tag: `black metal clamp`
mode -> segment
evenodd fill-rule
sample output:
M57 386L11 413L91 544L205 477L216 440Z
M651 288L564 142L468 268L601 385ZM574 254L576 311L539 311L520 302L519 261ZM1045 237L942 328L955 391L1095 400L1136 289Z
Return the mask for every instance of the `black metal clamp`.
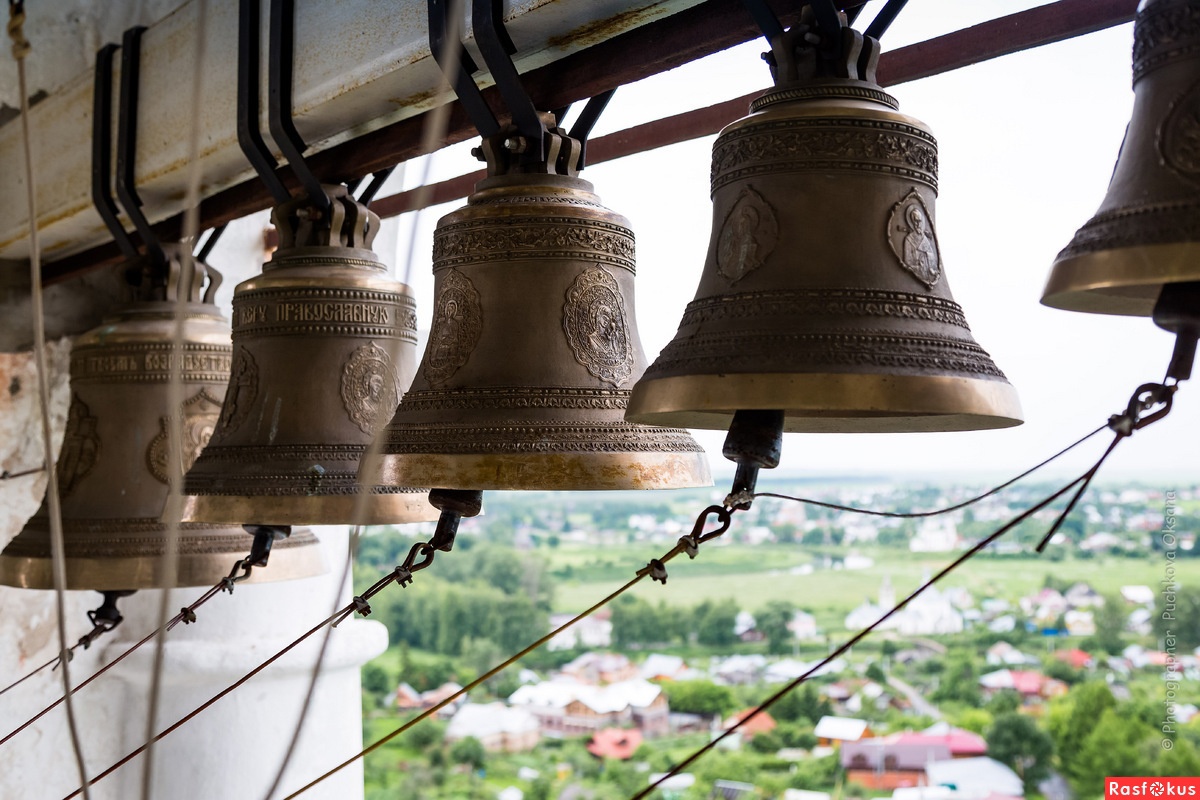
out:
M295 0L271 0L269 8L268 79L268 127L273 138L312 205L323 214L328 214L332 202L318 177L310 168L303 155L308 148L293 120L293 88L295 45ZM265 142L260 125L261 15L261 0L240 0L238 36L237 130L239 145L277 205L292 200L292 195L279 173L279 165ZM374 173L372 180L356 202L368 205L395 167ZM348 185L354 189L360 181L353 181Z
M135 26L124 33L121 47L122 69L118 107L118 127L115 184L119 205L112 192L114 182L112 129L113 121L113 64L118 45L111 43L104 45L97 53L94 77L91 179L91 194L95 208L125 259L136 263L141 255L137 244L121 223L120 212L123 208L145 246L153 281L166 286L179 279L172 275L168 255L142 210L142 203L135 181L140 75L140 43L145 27ZM210 281L203 297L204 302L211 302L215 291L222 281L221 274L207 265L203 267ZM195 258L199 262L204 262L223 230L222 226L213 230ZM141 265L131 265L126 272L126 280L137 287L143 279ZM199 287L189 285L186 292L198 294Z
M511 57L517 51L503 23L503 4L501 0L472 0L472 17L475 41L508 111L512 127L507 130L501 125L472 77L479 69L461 42L461 26L455 24L460 16L461 0L428 0L430 43L431 51L473 124L485 141L484 147L473 151L478 159L501 164L497 170L504 171L507 162L529 171L546 171L573 176L585 166L586 140L597 119L615 91L611 90L591 98L568 134L558 127L568 108L554 109L552 125L538 110L521 81L519 73ZM503 133L498 142L489 142Z

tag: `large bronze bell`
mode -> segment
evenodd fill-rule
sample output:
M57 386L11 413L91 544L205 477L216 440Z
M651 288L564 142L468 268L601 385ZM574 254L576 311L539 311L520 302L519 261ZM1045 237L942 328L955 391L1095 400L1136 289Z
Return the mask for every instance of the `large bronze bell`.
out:
M1042 299L1043 304L1058 308L1095 313L1149 316L1164 284L1200 281L1200 3L1196 0L1150 0L1139 7L1134 28L1133 67L1134 107L1107 193L1099 209L1055 259Z
M363 482L395 486L428 485L449 489L558 490L654 489L707 485L711 482L704 452L686 431L635 425L623 420L630 388L645 365L634 315L634 238L626 219L602 206L589 183L570 174L511 173L496 167L494 157L510 139L503 133L484 144L493 176L478 182L466 206L442 218L436 227L433 256L435 280L432 327L420 369L382 436L381 458L364 465ZM550 141L567 149L579 143L554 133Z
M843 57L830 72L816 71L810 47L790 32L773 44L777 85L752 103L750 114L724 128L714 146L712 168L713 225L707 258L694 300L687 307L677 334L634 387L626 418L636 422L725 430L739 409L783 409L785 430L847 432L943 431L1007 427L1022 422L1016 392L971 334L962 310L950 293L936 234L937 150L935 140L923 123L899 113L897 102L874 82L879 42L843 28Z
M385 524L437 519L437 510L428 504L426 491L383 486L361 494L356 477L360 460L372 438L389 419L412 376L416 358L415 305L407 287L392 279L370 248L380 219L351 197L344 186L328 186L329 210L322 211L304 197L278 206L272 214L281 244L260 275L237 285L233 301L233 361L226 402L210 444L185 477L185 520L270 524Z
M221 412L231 361L228 321L208 302L198 302L195 289L184 288L190 299L181 314L175 301L140 302L124 308L75 341L70 360L71 401L64 439L57 464L65 549L66 589L131 590L164 586L167 525L160 520L169 491L170 467L169 427L175 414L182 415L182 449L179 467L185 471L205 446ZM178 528L176 586L211 585L222 579L251 548L253 539L239 526L184 521ZM0 583L27 588L53 589L48 513L45 504L0 555ZM304 577L325 572L326 564L312 532L298 530L274 544L269 569L254 570L252 579L264 581ZM182 315L181 373L184 399L181 408L171 410L169 385L174 368L173 335ZM177 286L179 264L174 261L172 286Z

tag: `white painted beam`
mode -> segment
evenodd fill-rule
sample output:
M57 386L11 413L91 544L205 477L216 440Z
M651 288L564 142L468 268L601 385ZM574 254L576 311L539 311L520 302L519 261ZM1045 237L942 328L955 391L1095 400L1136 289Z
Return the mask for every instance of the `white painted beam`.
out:
M143 34L136 182L151 223L182 212L188 173L187 133L193 124L199 128L202 193L206 197L254 175L236 143L237 0L189 0ZM295 126L315 152L449 101L428 48L425 0L298 0L296 12ZM85 72L33 107L29 116L35 142L39 224L45 260L53 260L101 243L110 238L91 202L90 183L93 75ZM516 65L521 73L553 62L578 50L697 4L700 0L509 0L504 18L518 51ZM6 191L0 192L0 258L27 258L27 223L19 125L12 121L0 127L0 173L5 176ZM201 4L205 6L207 45L203 65L197 65L196 46ZM193 111L190 85L196 68L203 70L199 109ZM263 3L263 50L266 54L267 11ZM262 96L266 98L266 69L262 75ZM54 57L36 50L31 58Z

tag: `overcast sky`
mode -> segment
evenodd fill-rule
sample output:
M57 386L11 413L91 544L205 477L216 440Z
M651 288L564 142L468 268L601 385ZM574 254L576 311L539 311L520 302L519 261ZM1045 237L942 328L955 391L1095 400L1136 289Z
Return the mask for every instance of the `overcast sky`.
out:
M1143 382L1162 379L1173 339L1147 319L1097 316L1044 308L1038 301L1053 258L1101 203L1131 110L1130 55L1133 25L1126 25L891 88L903 111L930 126L940 145L937 232L947 279L978 340L1017 389L1025 410L1025 425L1001 431L923 434L787 434L781 468L815 474L1020 471L1123 410L1132 391ZM674 334L685 305L692 299L707 248L711 218L708 179L713 136L592 167L583 172L607 206L631 219L638 243L637 316L644 348L651 361ZM771 78L759 55L766 43L759 40L618 90L592 136L598 135L767 88ZM1105 469L1109 477L1142 477L1164 484L1200 473L1200 388L1184 384L1172 415L1124 443ZM1016 0L923 0L909 4L884 38L885 51L1041 3ZM410 240L416 245L409 273L418 300L420 327L429 327L432 286L430 255L435 220L463 203L458 201L422 212L413 234L411 214L391 223L401 229L394 250L381 235L381 255L404 277ZM434 181L479 168L468 152L474 141L438 152L431 167ZM719 455L723 432L697 432L719 474L729 464ZM390 181L384 195L418 183L424 168L420 159ZM1062 466L1080 471L1103 444L1098 440ZM861 18L864 25L882 3L874 1Z

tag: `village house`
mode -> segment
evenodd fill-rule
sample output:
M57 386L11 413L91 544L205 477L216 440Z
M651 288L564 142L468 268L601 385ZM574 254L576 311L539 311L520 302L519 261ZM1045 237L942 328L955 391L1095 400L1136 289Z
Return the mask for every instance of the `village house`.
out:
M593 648L606 648L612 645L612 632L611 609L603 608L577 622L551 639L547 644L548 650L570 650L578 647ZM549 619L549 630L555 630L574 618L574 614L552 614Z
M757 735L773 731L778 725L766 710L755 714L756 708L748 708L734 714L724 721L722 727L725 731L736 725L741 724L735 735L740 735L743 740L749 740Z
M865 720L827 715L820 719L814 729L814 733L818 738L818 746L830 747L849 742L855 742L875 736Z
M541 739L537 720L528 710L506 706L502 701L486 704L466 703L455 713L446 730L445 739L449 743L469 737L477 738L487 752L523 752L533 749Z
M605 728L596 732L586 746L589 753L598 758L605 759L626 760L631 759L644 740L641 733L638 729L624 728Z
M592 733L607 727L623 728L632 725L650 738L667 734L670 730L668 702L660 687L639 678L601 686L578 683L566 680L556 680L521 687L508 698L512 706L527 709L537 720L542 734L552 739Z
M931 763L954 759L972 759L985 755L987 751L986 741L979 735L941 723L920 732L903 732L884 737L843 743L840 758L847 779L876 792L923 785L929 782L926 770Z
M1012 690L1020 694L1024 705L1038 705L1046 700L1067 693L1068 687L1064 682L1046 676L1036 671L1004 669L984 674L979 679L979 685L985 698L990 698L999 692L1005 690Z
M639 669L624 654L599 652L587 652L561 667L561 673L568 676L581 683L594 684L615 683L632 679L638 676Z

